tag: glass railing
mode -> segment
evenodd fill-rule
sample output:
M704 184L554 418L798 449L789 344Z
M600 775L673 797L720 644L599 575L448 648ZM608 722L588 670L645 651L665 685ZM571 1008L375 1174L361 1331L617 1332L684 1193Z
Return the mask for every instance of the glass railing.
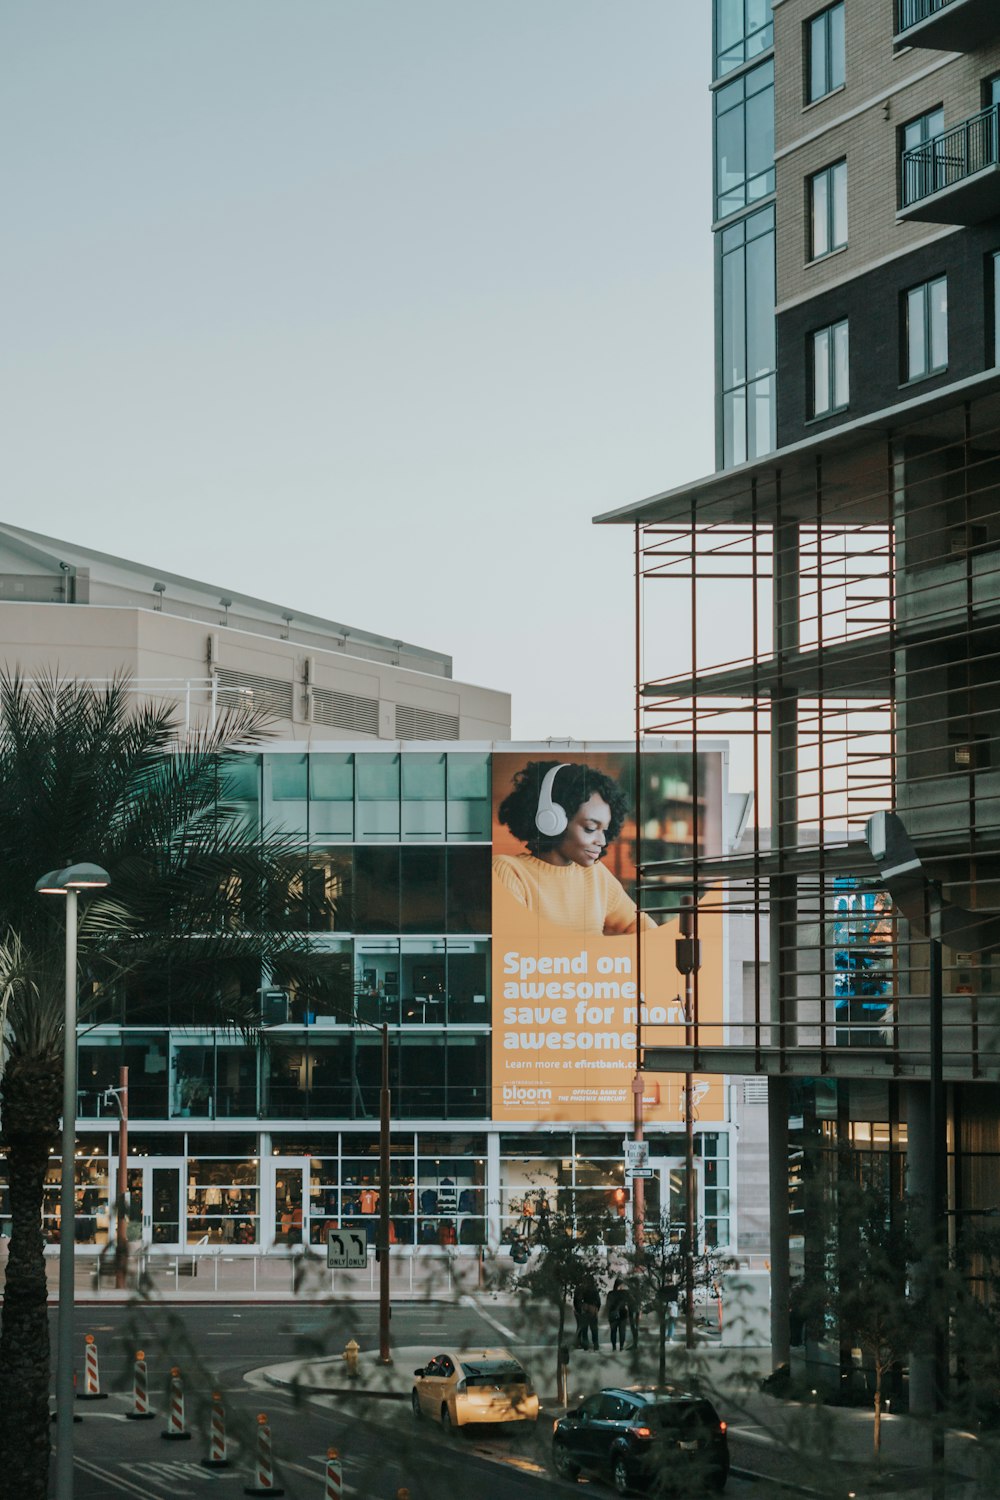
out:
M898 0L898 17L897 30L901 33L925 20L949 6L955 0Z
M903 154L901 166L902 174L902 206L906 208L935 193L957 184L986 167L998 164L998 125L1000 121L1000 105L994 105Z

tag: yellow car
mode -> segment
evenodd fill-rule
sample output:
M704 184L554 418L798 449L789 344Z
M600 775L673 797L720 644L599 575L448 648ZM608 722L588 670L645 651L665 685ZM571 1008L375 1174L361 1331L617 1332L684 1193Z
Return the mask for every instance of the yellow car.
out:
M476 1423L506 1423L538 1420L539 1401L528 1376L517 1359L507 1349L487 1349L478 1351L449 1351L438 1354L425 1366L414 1371L411 1405L415 1417L436 1419L446 1428Z

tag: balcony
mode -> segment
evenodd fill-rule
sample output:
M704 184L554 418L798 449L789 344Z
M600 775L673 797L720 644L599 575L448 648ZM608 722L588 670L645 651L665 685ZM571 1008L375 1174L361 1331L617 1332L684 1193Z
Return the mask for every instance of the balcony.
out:
M936 50L966 52L974 51L1000 35L1000 13L995 0L897 0L897 30L894 40L896 46L911 46Z
M994 105L903 154L901 165L901 206L897 214L897 220L963 225L977 224L1000 213L1000 161L997 156L1000 137L1000 105Z

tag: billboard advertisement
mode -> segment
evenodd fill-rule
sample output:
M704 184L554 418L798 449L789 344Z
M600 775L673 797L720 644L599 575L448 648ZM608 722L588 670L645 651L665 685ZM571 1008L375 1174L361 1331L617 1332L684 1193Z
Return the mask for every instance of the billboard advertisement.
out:
M493 1118L524 1122L579 1121L630 1123L636 1060L636 1026L640 1003L646 1041L662 1046L684 1041L684 1018L675 963L676 914L651 910L638 916L634 900L637 862L691 858L696 839L700 856L720 853L722 814L722 753L670 751L642 753L637 821L636 755L621 751L574 750L494 753L493 761ZM703 905L698 917L703 959L698 982L699 1020L722 1023L723 967L721 917ZM644 1113L647 1120L676 1123L682 1116L682 1077L645 1074ZM695 1090L701 1117L723 1119L723 1080L701 1077Z

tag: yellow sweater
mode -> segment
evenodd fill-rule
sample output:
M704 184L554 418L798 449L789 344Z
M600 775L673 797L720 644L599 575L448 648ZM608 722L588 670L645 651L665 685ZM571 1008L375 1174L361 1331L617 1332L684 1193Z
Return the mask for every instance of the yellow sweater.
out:
M494 878L521 906L537 914L543 923L584 932L597 932L610 935L636 932L636 907L617 878L601 863L585 868L575 864L556 866L526 853L518 856L496 856L493 861ZM656 926L647 915L642 920L643 928Z

